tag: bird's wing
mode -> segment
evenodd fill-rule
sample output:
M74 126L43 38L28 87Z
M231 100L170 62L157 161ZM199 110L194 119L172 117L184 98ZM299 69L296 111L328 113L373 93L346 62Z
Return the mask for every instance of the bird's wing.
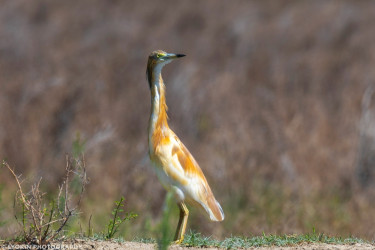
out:
M156 151L157 159L153 160L160 162L160 166L162 166L165 173L171 180L171 181L183 186L187 185L192 181L198 182L200 187L201 186L205 189L209 188L206 180L202 171L197 163L193 157L184 145L172 131L171 134L163 139L161 143L157 146Z
M187 199L189 199L195 203L200 204L207 213L211 220L220 221L224 219L224 214L222 209L219 203L215 199L213 194L201 169L196 161L192 155L182 142L181 142L176 135L172 143L171 152L173 168L184 174L183 180L187 182L183 183L180 182L188 193Z
M220 221L224 219L224 214L220 205L216 200L199 165L189 151L174 133L171 130L169 135L164 137L155 149L155 154L150 155L152 161L158 166L162 168L162 170L168 178L161 181L167 183L166 187L171 185L176 187L183 193L186 200L193 205L197 205L207 212L211 220Z
M192 155L182 142L181 142L177 136L175 136L173 142L171 150L171 156L178 160L177 161L175 165L176 165L184 171L184 175L188 178L199 178L204 184L208 186L208 184L204 175L200 167Z

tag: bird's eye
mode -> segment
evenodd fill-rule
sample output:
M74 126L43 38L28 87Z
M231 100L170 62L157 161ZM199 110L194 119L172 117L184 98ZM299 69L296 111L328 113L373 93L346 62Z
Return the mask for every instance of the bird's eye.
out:
M161 54L157 54L157 58L159 58L163 56Z

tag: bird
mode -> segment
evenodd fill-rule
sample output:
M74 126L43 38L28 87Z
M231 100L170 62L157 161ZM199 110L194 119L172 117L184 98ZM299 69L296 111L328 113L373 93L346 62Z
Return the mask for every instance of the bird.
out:
M148 58L146 74L151 94L151 111L148 128L148 143L149 149L148 154L157 176L163 186L168 192L172 192L179 208L180 213L175 235L174 240L175 245L183 242L185 232L189 213L186 204L201 209L208 218L213 221L224 221L224 212L219 203L214 196L202 170L190 152L173 131L169 128L167 110L165 91L165 85L161 73L163 67L175 59L186 56L183 54L176 54L170 53L160 50L156 50L150 54Z

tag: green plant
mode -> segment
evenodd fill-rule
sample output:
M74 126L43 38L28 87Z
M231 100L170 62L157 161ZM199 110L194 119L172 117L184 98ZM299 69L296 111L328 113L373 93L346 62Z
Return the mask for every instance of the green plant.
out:
M85 141L81 139L81 135L78 131L76 134L76 137L72 144L72 153L74 158L78 158L84 153L85 149Z
M0 186L0 215L1 213L4 209L3 202L2 192L4 188L4 186L2 183ZM7 220L2 220L4 219L0 220L0 227L4 226L7 222Z
M132 212L129 213L125 213L123 217L120 215L124 213L123 206L124 208L124 201L125 201L124 197L121 197L119 201L115 201L115 205L116 205L112 212L113 217L109 221L109 222L107 226L107 230L105 234L105 239L112 239L117 232L120 226L120 225L126 221L136 218L138 215Z
M166 250L171 242L170 235L171 235L170 220L171 209L173 204L173 196L171 192L168 192L165 198L165 202L164 203L162 220L160 226L160 230L161 234L158 240L158 245L159 249L164 250Z

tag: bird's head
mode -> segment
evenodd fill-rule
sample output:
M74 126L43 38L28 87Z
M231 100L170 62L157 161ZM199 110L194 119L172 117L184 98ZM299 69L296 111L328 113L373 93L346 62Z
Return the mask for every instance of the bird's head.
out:
M186 55L182 54L178 54L168 53L164 51L160 50L156 50L149 55L147 66L147 72L146 72L148 80L150 84L150 89L151 87L151 81L153 81L152 76L154 72L160 72L163 67L164 66L169 63L173 60L177 58L183 57Z

